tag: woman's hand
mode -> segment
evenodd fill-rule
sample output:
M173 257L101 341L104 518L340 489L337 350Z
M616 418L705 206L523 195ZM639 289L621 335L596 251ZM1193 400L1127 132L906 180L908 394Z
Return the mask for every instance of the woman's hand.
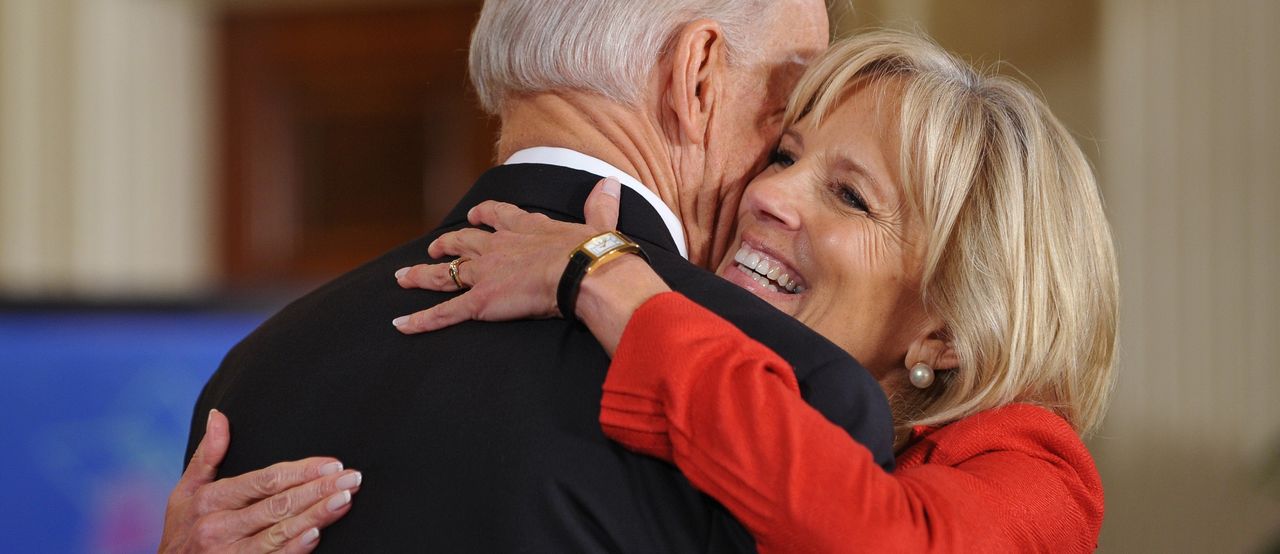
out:
M312 551L319 543L319 530L337 521L350 510L352 495L360 489L361 473L344 469L337 459L320 457L282 463L232 478L215 480L216 469L224 457L230 442L229 424L225 415L215 410L210 413L205 433L189 465L169 498L159 553L216 552L256 553L277 552L303 553Z
M555 221L541 214L529 213L511 204L489 201L476 205L468 214L470 224L492 226L494 232L470 228L443 234L428 247L430 257L458 256L466 260L457 265L458 279L470 288L463 294L424 311L397 318L393 323L403 333L412 334L436 330L467 320L500 321L519 319L543 319L559 316L556 298L558 283L573 250L591 236L616 228L619 207L620 183L610 177L600 181L590 194L584 208L586 225ZM450 274L449 263L416 265L396 271L396 278L401 287L450 292L459 290Z

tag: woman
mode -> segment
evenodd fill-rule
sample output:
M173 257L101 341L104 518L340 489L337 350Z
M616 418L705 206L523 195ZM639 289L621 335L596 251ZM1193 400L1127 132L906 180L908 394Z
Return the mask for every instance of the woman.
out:
M761 551L1088 551L1095 548L1103 512L1101 482L1080 437L1096 428L1106 405L1114 359L1117 283L1111 239L1091 169L1067 131L1026 87L1006 78L981 76L925 39L879 31L836 45L808 72L790 102L785 133L772 163L747 189L739 213L735 252L717 271L843 346L878 378L891 402L897 425L898 469L891 475L876 467L868 452L802 402L788 364L714 315L669 290L639 257L627 254L584 279L575 313L614 356L602 402L601 422L607 435L633 449L672 461L700 488L724 503L755 536ZM402 286L472 291L398 323L403 332L427 331L472 318L556 317L556 280L565 267L565 253L616 221L616 184L607 183L588 202L588 226L561 223L492 202L473 209L471 223L492 226L496 233L470 229L446 235L432 245L430 254L464 256L463 263L420 266L396 273Z

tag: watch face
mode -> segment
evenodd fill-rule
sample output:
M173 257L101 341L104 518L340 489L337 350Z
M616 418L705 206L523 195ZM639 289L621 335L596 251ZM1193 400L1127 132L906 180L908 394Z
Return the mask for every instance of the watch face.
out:
M584 245L584 249L594 257L598 258L613 249L626 244L622 238L613 233L607 233L594 238Z

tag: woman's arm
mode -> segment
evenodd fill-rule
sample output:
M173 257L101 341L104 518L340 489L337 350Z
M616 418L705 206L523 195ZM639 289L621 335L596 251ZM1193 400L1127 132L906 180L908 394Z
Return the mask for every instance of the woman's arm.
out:
M1065 550L1092 550L1101 516L1100 489L1081 476L1093 469L1090 461L1062 454L1079 442L1064 422L1068 446L1057 443L1062 431L1046 433L1043 426L1015 430L979 426L977 432L929 446L929 455L909 464L900 459L900 470L891 476L874 463L870 452L802 401L792 369L784 360L722 319L669 289L638 257L626 256L600 268L584 279L575 312L614 357L604 388L601 422L607 434L630 448L674 462L696 486L716 498L747 526L763 552ZM444 235L430 246L431 256L465 256L460 277L470 290L441 305L395 322L402 333L422 332L470 319L493 320L557 316L554 291L569 252L586 238L616 223L616 198L597 190L588 201L588 226L557 222L500 203L484 203L470 213L471 224L494 227L494 234L474 229ZM407 268L396 273L402 286L457 291L445 263ZM611 202L614 219L600 218L607 211Z
M900 457L901 469L891 476L879 468L866 450L802 401L790 368L781 358L714 314L677 294L661 294L642 305L626 327L604 385L601 419L605 434L630 448L674 462L693 484L725 505L754 534L761 552L904 551L1090 551L1095 548L1101 517L1101 491L1090 459L1068 425L1045 410L1027 407L978 416L932 435Z
M637 309L652 297L671 290L649 265L637 255L625 255L586 276L583 280L575 310L577 316L591 331L611 357L614 355L625 328Z

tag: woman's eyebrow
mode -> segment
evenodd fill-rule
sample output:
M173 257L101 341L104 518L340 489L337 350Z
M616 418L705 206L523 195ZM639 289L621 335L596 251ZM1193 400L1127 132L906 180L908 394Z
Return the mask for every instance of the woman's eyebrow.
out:
M781 139L789 138L795 142L796 142L799 147L803 148L804 143L803 138L796 130L792 129L787 129L782 134Z

